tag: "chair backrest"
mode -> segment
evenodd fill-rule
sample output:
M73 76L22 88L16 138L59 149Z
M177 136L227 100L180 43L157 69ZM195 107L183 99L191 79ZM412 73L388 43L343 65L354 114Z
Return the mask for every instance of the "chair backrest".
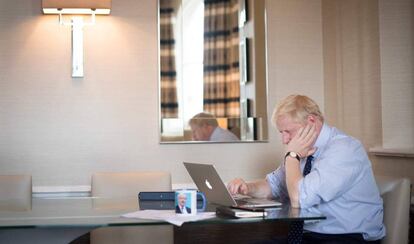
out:
M376 181L384 203L384 222L386 229L386 237L382 240L382 244L407 244L408 242L409 221L410 199L410 180L406 178L396 178L385 176L376 176Z
M0 210L13 211L25 211L31 209L32 189L32 180L31 175L0 175Z
M2 200L16 200L21 199L19 200L31 199L32 195L32 180L31 175L0 175L0 195Z
M145 191L171 191L171 178L170 173L157 171L158 172L134 172L112 173L96 173L92 175L91 192L92 196L97 197L128 197L137 196L138 192Z

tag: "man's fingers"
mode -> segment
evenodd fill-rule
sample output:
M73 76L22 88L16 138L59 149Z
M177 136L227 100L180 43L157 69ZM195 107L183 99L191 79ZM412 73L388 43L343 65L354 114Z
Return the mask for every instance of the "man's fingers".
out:
M304 133L304 137L306 140L307 137L311 132L314 125L315 124L309 125L311 124L307 124L306 127L305 132L307 133Z
M318 149L316 147L312 148L312 149L308 151L308 155L307 156L313 155L316 151Z
M295 137L301 137L302 134L305 128L303 127L301 127L297 133Z
M293 151L304 157L308 155L312 148L317 138L318 134L316 128L316 124L314 123L309 123L305 126L300 127L297 133L288 144L287 149L287 151Z
M234 195L235 194L239 194L237 193L243 192L248 190L247 187L246 183L241 179L236 179L229 183L227 187L230 193Z
M303 136L305 136L309 133L310 127L310 126L308 123L304 128L303 132L302 133Z
M240 191L243 195L247 195L248 194L248 190L247 183L246 185L245 183L240 186Z
M227 188L231 194L233 192L233 188L232 190L233 186L231 184L231 182L227 187Z
M233 194L237 194L239 186L240 185L236 184L232 186L231 193Z
M309 127L308 133L306 135L304 139L305 144L308 145L308 144L310 145L313 141L313 140L316 135L316 127L314 123L313 125Z
M231 194L235 194L232 192L234 192L235 184L234 180L230 182L227 186L227 188Z

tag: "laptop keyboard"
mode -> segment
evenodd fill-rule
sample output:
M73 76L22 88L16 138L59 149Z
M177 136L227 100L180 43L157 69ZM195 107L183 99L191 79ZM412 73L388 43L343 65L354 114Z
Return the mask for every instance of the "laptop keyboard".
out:
M248 203L252 203L251 202L241 199L235 199L235 200L238 206L239 205L243 205Z

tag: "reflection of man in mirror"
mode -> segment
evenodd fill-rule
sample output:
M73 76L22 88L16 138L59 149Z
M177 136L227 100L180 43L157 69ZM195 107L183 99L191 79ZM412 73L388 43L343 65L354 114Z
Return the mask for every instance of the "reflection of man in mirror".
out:
M177 197L178 199L178 205L176 207L176 213L186 214L190 214L191 212L191 208L187 207L186 208L186 203L187 197L185 193L179 193Z
M236 135L229 131L218 126L218 122L214 116L208 113L202 112L203 113L196 114L189 122L192 132L193 140L200 141L235 141L239 140Z

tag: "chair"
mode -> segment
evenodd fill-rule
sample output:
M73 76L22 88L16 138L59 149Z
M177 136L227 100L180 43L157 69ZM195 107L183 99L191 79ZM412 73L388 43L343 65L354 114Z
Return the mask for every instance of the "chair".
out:
M31 209L32 189L32 180L31 175L0 175L0 194L1 198L0 205L0 209L15 211L23 211Z
M164 172L126 172L124 173L96 173L92 175L91 191L93 197L137 197L139 191L171 191L171 178L170 173ZM153 226L143 227L126 226L122 227L106 227L93 230L90 234L90 239L91 243L145 243L151 240L151 243L167 243L173 241L173 229L168 226L160 227ZM150 236L148 233L157 233Z
M381 244L407 244L408 242L409 221L410 199L410 180L406 178L395 178L387 176L376 176L376 182L383 200L384 208L384 222L386 229L386 235Z

